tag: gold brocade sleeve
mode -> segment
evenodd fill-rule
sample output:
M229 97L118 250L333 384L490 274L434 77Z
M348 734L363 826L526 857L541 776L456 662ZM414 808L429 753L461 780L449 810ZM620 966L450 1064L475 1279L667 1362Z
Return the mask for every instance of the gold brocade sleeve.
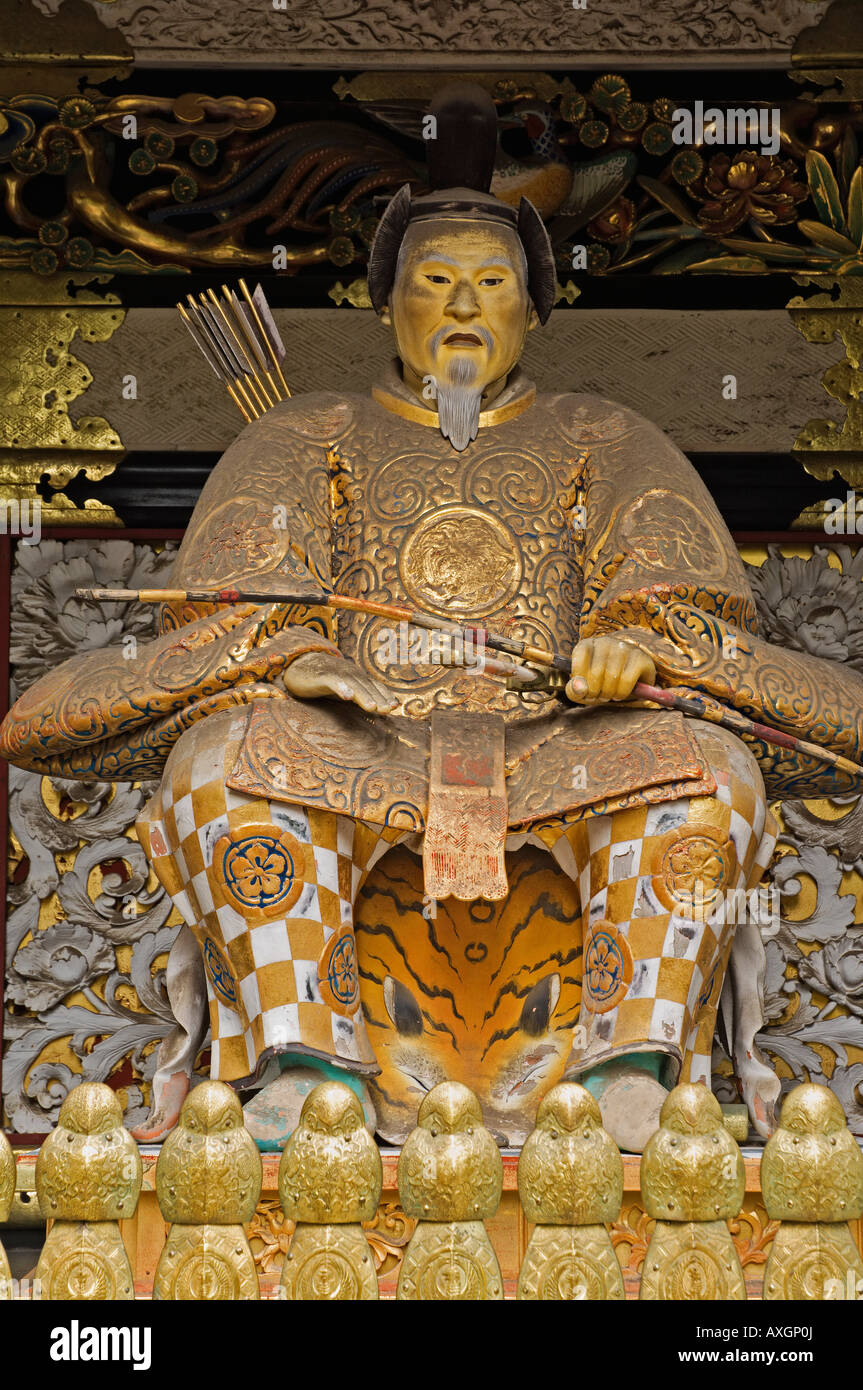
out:
M612 632L643 647L654 658L660 685L709 697L765 724L860 762L863 755L863 678L849 667L774 645L757 637L756 611L741 559L710 495L683 454L657 428L625 408L587 396L568 396L561 399L567 431L586 451L574 538L584 580L579 637ZM856 779L802 753L749 739L761 766L769 794L784 797L822 796L863 790Z
M859 763L863 758L863 678L848 666L771 644L693 606L656 594L646 603L640 625L618 629L619 635L649 651L656 665L658 683L684 694L694 694L735 709L758 722L823 747ZM769 795L777 798L833 796L863 790L863 781L801 752L745 737L758 759Z
M307 652L326 650L339 655L336 647L324 636L306 628L278 625L277 610L267 605L250 616L233 607L139 646L133 658L116 648L82 654L60 665L29 688L15 703L0 726L0 755L21 768L52 775L119 780L158 775L172 744L189 724L226 706L285 694L274 681L293 660Z
M579 633L581 639L639 621L644 601L656 592L720 616L744 630L755 631L756 612L744 567L715 503L688 460L658 428L628 409L596 397L571 395L561 398L558 408L567 432L585 451L573 537L584 583Z
M81 654L51 672L21 696L0 726L0 755L35 772L116 780L158 775L171 747L186 727L218 709L285 694L276 677L293 659L307 652L325 650L337 655L330 610L274 603L266 606L176 602L161 605L160 637L128 659L117 649ZM170 577L171 588L251 588L273 594L303 583L331 583L329 458L353 417L349 398L318 393L285 401L245 428L221 458L202 491Z
M281 583L295 587L298 581L332 587L332 534L331 473L339 442L351 424L354 409L349 398L327 393L315 393L286 400L246 427L225 452L202 490L172 572L171 585L177 588L247 588L275 590ZM282 622L310 627L332 638L335 632L332 609L293 605L282 608ZM206 603L172 603L162 605L161 630L179 627L217 610Z

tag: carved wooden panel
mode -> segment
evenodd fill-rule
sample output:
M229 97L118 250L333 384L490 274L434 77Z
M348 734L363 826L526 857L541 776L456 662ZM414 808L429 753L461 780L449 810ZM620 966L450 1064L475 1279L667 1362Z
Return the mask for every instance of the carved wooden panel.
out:
M576 8L567 0L465 0L456 6L446 0L370 0L361 6L333 0L279 0L279 7L228 0L214 8L204 0L117 0L109 5L89 0L106 27L118 29L140 63L211 67L219 63L357 68L361 66L552 66L556 68L602 65L625 58L628 65L690 67L703 61L787 65L796 34L824 16L828 0L775 0L768 6L752 0L731 0L693 5L687 0L657 0L649 7L636 0L616 0L612 8L590 0ZM41 11L56 11L61 0L40 0Z

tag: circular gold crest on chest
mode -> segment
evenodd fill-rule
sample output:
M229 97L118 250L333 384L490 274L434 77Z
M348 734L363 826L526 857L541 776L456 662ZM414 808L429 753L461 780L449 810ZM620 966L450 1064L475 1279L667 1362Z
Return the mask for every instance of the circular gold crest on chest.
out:
M442 614L476 618L502 609L517 593L522 575L522 565L517 541L507 526L498 518L479 509L456 504L436 511L424 518L406 539L399 561L400 576L408 597L418 606Z

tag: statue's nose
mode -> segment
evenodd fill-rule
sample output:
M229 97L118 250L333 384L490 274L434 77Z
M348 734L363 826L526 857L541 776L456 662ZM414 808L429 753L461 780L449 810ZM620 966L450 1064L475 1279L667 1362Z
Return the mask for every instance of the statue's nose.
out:
M447 307L449 312L458 319L469 319L475 317L479 311L479 304L473 288L468 282L463 280L458 283Z

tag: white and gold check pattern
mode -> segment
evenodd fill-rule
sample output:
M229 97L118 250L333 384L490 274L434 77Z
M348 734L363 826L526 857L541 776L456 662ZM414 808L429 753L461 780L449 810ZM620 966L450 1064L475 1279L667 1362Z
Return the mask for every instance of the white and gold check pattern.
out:
M137 828L158 875L196 936L204 957L212 1030L212 1076L239 1084L258 1078L266 1061L281 1052L323 1056L361 1074L378 1071L361 1009L352 917L358 892L374 864L408 832L362 823L332 812L253 797L225 786L242 738L244 717L228 711L196 724L179 740L166 766L160 791L145 810ZM711 920L711 911L724 895L758 882L777 838L757 764L742 742L722 730L703 725L697 735L716 785L715 793L576 819L545 821L511 843L536 840L579 887L582 919L573 922L573 936L582 936L584 961L581 1011L567 1073L574 1076L615 1057L639 1051L663 1052L673 1061L679 1079L709 1081L717 1006L735 929L733 916Z
M160 790L145 809L137 827L159 877L200 943L204 961L212 1031L211 1076L235 1083L254 1079L271 1056L288 1051L326 1057L362 1074L378 1071L360 1006L353 929L353 907L359 887L375 862L404 832L358 823L334 813L255 798L226 787L226 777L236 758L245 721L229 711L196 724L180 739L167 762ZM231 854L243 877L225 872ZM256 908L249 909L249 895L256 895Z
M664 1052L676 1063L677 1080L710 1082L713 1039L718 1003L735 929L726 894L758 882L777 840L757 763L742 743L721 729L699 728L698 737L717 785L715 793L588 818L571 825L546 823L535 832L581 891L584 960L582 1004L567 1075L574 1076L615 1057L639 1051ZM725 912L712 911L724 901Z

